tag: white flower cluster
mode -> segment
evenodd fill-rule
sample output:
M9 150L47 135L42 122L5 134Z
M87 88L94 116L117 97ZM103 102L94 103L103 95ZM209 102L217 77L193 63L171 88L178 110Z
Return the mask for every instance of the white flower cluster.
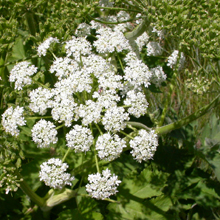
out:
M158 144L157 134L156 134L154 130L152 130L149 132L143 129L142 129L140 130L139 130L138 134L134 139L129 141L130 146L132 149L131 153L134 158L139 162L141 163L143 160L145 161L153 158L154 154L156 151Z
M96 142L96 146L95 147L98 152L98 155L100 159L105 159L103 160L111 161L119 157L123 150L126 146L126 144L125 140L121 139L117 134L111 135L110 133L106 133L104 134L99 136Z
M76 59L74 60L80 61L80 56L83 55L87 55L91 54L92 47L89 41L87 41L85 37L79 37L77 38L73 36L71 40L66 42L65 48L67 53L67 57L72 56Z
M131 107L128 108L129 115L130 114L131 114L138 118L142 115L143 115L147 112L148 104L147 99L146 101L145 95L141 92L135 92L134 90L130 90L127 94L125 101L124 99L124 104Z
M130 50L130 46L128 41L125 37L123 33L120 31L112 31L111 28L106 27L102 27L104 28L100 28L97 32L97 33L101 34L97 36L98 40L95 41L94 44L98 53L111 53L115 51L120 52L121 52L124 50Z
M158 56L162 54L162 48L158 42L157 42L152 41L148 43L147 46L147 55L150 56Z
M90 195L90 196L94 198L103 200L110 197L110 196L115 194L118 192L117 189L117 188L121 182L115 174L111 175L111 173L109 169L107 169L102 171L102 176L100 173L94 174L90 174L88 177L89 184L86 185L86 190Z
M31 131L32 131L32 138L35 143L37 143L37 144L39 148L43 148L50 147L50 144L53 143L53 144L57 143L58 139L56 136L57 134L57 129L56 131L55 126L52 122L42 119L36 123L33 127Z
M64 78L66 78L70 75L74 73L74 72L79 70L79 66L77 62L76 61L69 58L69 57L66 57L62 58L56 58L51 66L49 71L52 73L56 72L56 74L55 74L58 78L58 80L60 80Z
M22 107L17 106L14 110L13 107L9 107L2 115L2 124L6 132L10 133L13 136L18 136L20 131L18 130L18 126L22 126L26 124L26 120L24 119L23 114L24 108Z
M15 89L22 90L22 88L26 85L30 85L32 83L32 79L29 77L31 76L37 72L37 67L36 67L29 62L25 61L21 62L20 62L16 65L13 68L10 72L9 81L11 82L15 82Z
M147 43L149 39L149 37L147 33L145 31L141 36L137 37L137 39L135 41L137 44L140 52L142 50L143 46L145 46Z
M152 74L151 81L153 83L158 87L162 85L161 84L165 81L166 81L167 76L166 75L163 70L161 66L157 66L157 67L151 69Z
M125 63L126 61L127 65L124 70L125 76L124 74L124 79L134 86L135 87L139 87L142 85L146 86L147 88L150 84L151 74L152 74L147 65L145 65L142 61L137 58L134 52L129 52L125 58Z
M168 61L167 66L169 66L173 69L174 69L177 63L177 62L179 58L178 66L179 64L178 69L178 70L182 69L184 65L185 61L185 57L182 51L180 54L180 58L179 56L179 52L178 50L174 50L173 52L168 58L167 63Z
M40 165L41 170L40 171L39 175L40 179L40 181L42 181L48 186L55 189L61 189L66 185L70 185L71 187L72 183L71 182L75 179L74 176L70 177L72 176L68 173L66 173L67 168L68 170L68 166L66 163L62 163L62 162L60 159L52 158Z
M127 122L130 118L129 119L129 114L124 111L126 110L122 107L113 106L113 107L108 108L105 113L102 119L102 123L104 126L105 130L115 132L122 130L126 127L126 120Z
M98 123L100 121L101 117L102 106L98 103L95 102L91 100L87 100L85 105L81 104L79 105L81 106L77 107L75 111L76 115L76 119L78 119L80 116L82 119L82 124L86 126L93 122Z
M83 127L80 125L75 125L71 131L67 134L66 133L67 146L71 148L71 149L75 149L75 152L85 152L89 151L90 147L93 143L94 138L93 137L91 130L85 127Z
M36 89L31 91L29 95L30 99L30 103L29 106L32 111L41 115L45 115L47 111L47 108L51 108L51 99L53 96L53 94L51 90L44 88L40 87Z
M55 37L56 38L50 37L48 38L44 41L44 42L39 45L37 49L38 55L39 57L44 56L46 56L46 53L51 44L52 43L54 42L59 43L59 40Z

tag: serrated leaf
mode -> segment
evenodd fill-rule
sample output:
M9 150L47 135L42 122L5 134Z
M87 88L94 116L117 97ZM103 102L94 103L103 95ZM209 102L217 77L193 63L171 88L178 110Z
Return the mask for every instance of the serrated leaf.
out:
M137 178L131 179L125 179L123 180L124 184L124 189L128 189L130 194L131 194L139 198L150 198L154 196L158 196L163 194L162 193L161 189L165 186L165 182L168 174L160 172L156 170L153 172L146 168L142 172Z
M107 216L108 220L137 220L164 220L168 219L170 220L175 219L171 216L166 214L166 212L162 210L168 210L171 205L172 205L170 200L162 197L161 203L158 202L161 198L157 200L158 204L156 205L161 205L163 202L163 209L161 207L157 206L149 201L142 202L138 202L133 200L129 200L129 203L123 204L119 204L113 203L108 205L109 212L110 212Z

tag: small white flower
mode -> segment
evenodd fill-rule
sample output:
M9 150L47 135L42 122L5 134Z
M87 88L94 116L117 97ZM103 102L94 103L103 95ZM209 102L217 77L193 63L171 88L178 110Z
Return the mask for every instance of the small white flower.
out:
M150 81L151 77L152 74L147 65L137 58L134 52L129 52L125 58L126 63L127 65L124 70L125 76L124 74L124 79L127 81L136 88L142 86L140 85L144 85L146 87L148 87L150 85Z
M183 53L181 51L180 58L179 56L179 52L178 50L174 50L173 52L168 58L167 63L168 61L167 66L169 66L173 69L174 69L177 63L177 62L179 58L178 69L178 70L182 69L184 65L185 61L185 57Z
M30 98L30 102L29 106L32 111L41 115L45 115L47 111L47 108L51 108L50 101L53 96L53 92L51 90L44 88L40 87L30 92L29 96Z
M14 66L10 73L9 80L11 82L15 82L15 89L22 90L22 88L26 85L30 85L32 83L32 79L29 77L31 76L37 72L37 67L36 67L29 62L25 61L23 61Z
M70 75L75 73L75 72L79 70L79 66L77 62L76 61L71 59L67 57L63 57L65 58L56 58L51 66L49 71L52 73L56 72L55 73L55 74L58 78L60 80L64 78L66 78Z
M49 38L44 41L44 42L39 45L37 49L38 55L39 57L44 56L46 56L46 53L51 44L52 43L54 42L59 43L59 40L57 38L49 37Z
M98 151L98 155L100 159L105 159L103 160L111 161L119 157L123 150L126 146L126 142L117 135L116 134L112 135L110 133L106 133L104 134L99 136L96 143L96 150Z
M158 87L165 81L167 77L163 70L161 66L157 66L157 67L151 69L152 74L151 81L153 83Z
M41 170L40 171L39 175L40 179L40 181L42 181L48 186L55 189L61 189L66 185L70 185L71 187L72 183L71 182L75 179L74 176L70 177L72 176L68 173L66 173L67 168L68 170L68 165L65 163L61 163L63 162L59 159L52 158L40 165Z
M86 190L89 194L90 196L94 198L103 200L110 197L110 196L115 194L118 192L117 189L117 188L121 182L115 174L111 175L111 173L109 169L107 169L102 171L102 175L99 173L95 174L91 174L88 176L88 180L89 182L86 186Z
M153 158L154 154L156 151L158 144L157 134L156 134L154 130L152 130L149 132L143 129L142 129L138 131L138 136L137 136L132 140L130 140L130 146L132 149L131 153L134 158L139 162L141 163L143 159L145 161Z
M22 126L26 124L26 120L24 119L23 114L24 108L22 107L17 106L14 110L13 107L8 108L2 115L2 124L6 132L10 133L13 136L18 136L20 131L18 130L18 126Z
M125 101L124 99L124 104L131 107L128 108L129 115L130 114L131 114L138 118L146 113L148 107L148 103L146 99L144 94L141 92L137 92L137 93L133 90L132 90L128 92Z
M158 42L154 42L152 41L148 43L147 46L147 55L150 56L158 56L162 54L162 48Z
M91 54L92 47L89 41L87 41L85 37L79 37L77 38L73 36L71 40L66 42L65 49L66 49L67 57L72 56L76 59L74 60L80 61L80 56L83 55L87 55Z
M52 122L42 119L36 123L33 127L31 131L32 131L32 137L33 141L37 144L39 148L43 148L50 147L50 144L54 144L57 143L58 139L56 136L57 134L57 129L56 131L55 126Z
M97 102L95 102L91 100L87 100L85 105L81 104L80 106L75 109L76 118L74 119L77 120L80 116L82 119L82 124L86 126L92 122L97 123L100 121L101 117L102 106Z
M129 119L129 114L127 113L125 113L125 109L122 107L120 107L114 106L110 108L106 110L106 111L103 118L102 119L102 123L104 126L105 130L115 132L122 130L126 127L126 121L130 120Z
M140 52L142 50L143 46L145 46L147 43L149 39L149 37L147 33L145 32L134 41L137 43L139 50Z
M90 147L93 143L94 138L93 138L91 130L85 127L83 127L80 125L75 125L71 131L67 134L66 133L67 146L71 148L71 149L75 149L75 152L85 152L89 151Z
M104 28L100 28L97 32L101 35L97 35L98 41L97 39L94 43L95 48L96 47L97 52L102 53L113 53L114 51L121 52L124 50L130 50L130 48L129 41L125 38L124 34L120 31L113 31L109 28L107 27L102 27Z

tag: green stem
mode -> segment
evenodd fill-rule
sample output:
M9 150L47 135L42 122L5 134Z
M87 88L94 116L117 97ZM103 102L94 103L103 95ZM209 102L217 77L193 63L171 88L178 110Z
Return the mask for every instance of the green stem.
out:
M129 40L136 40L137 38L138 37L144 33L149 25L150 25L150 20L149 22L148 18L144 18L142 22L133 30L130 32L125 33L125 37Z
M20 182L20 187L26 195L28 195L30 199L34 202L39 206L41 207L45 206L45 200L37 195L36 193L32 191L32 190L27 184L25 181L26 180L24 180ZM19 175L21 179L23 179L20 174Z
M100 171L99 167L97 154L95 154L95 159L97 172L100 173Z
M218 105L220 101L219 99L220 95L218 95L211 103L201 108L196 112L178 121L171 124L166 125L162 127L156 128L156 133L161 134L159 135L164 134L170 132L170 131L178 129L201 117L202 116Z
M174 87L172 83L170 85L170 91L167 97L166 98L165 106L164 107L161 115L160 120L158 124L158 127L161 127L163 124L168 110L170 101L171 99L171 97Z
M124 133L126 132L120 131L120 133L121 133L127 137L131 139L135 139L133 137L128 134Z
M71 149L71 148L68 147L68 149L65 154L62 160L62 162L64 162Z
M144 18L143 20L133 31L125 33L125 36L128 40L131 47L133 51L140 60L140 58L139 49L136 42L135 41L137 38L138 37L143 34L146 30L150 23L151 22L146 19L148 18Z
M149 131L150 129L150 128L143 124L139 122L128 121L127 124L128 125L129 125L140 128L145 129Z

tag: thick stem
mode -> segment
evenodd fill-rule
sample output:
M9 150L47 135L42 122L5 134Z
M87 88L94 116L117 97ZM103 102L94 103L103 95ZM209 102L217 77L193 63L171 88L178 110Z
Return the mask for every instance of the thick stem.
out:
M26 180L24 180L20 182L20 187L26 195L28 195L30 199L38 205L38 206L42 207L46 204L45 203L44 199L40 197L34 192L32 190L27 184L25 181Z
M211 103L203 107L196 112L178 121L171 124L166 125L162 127L157 128L156 131L159 135L167 133L173 130L179 129L180 128L199 118L208 112L213 108L217 106L218 105L220 101L219 99L220 95L218 95Z

